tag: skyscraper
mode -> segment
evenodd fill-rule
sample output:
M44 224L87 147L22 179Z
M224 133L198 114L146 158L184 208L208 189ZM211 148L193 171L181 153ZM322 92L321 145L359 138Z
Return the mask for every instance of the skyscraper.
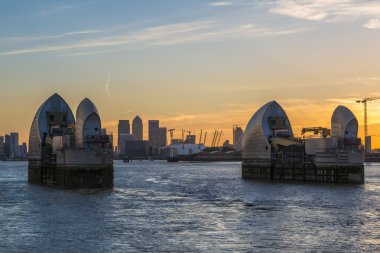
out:
M235 150L239 151L242 150L242 140L244 132L243 131L241 127L235 127L233 130L233 143Z
M4 149L4 156L6 157L10 157L10 153L11 145L10 135L6 134L5 136Z
M3 157L5 157L5 149L4 136L0 136L0 155L1 159Z
M149 130L148 128L149 136L149 140L152 146L154 147L158 147L158 139L159 125L159 121L157 120L149 120L148 123Z
M134 136L136 140L141 141L143 140L143 124L142 119L138 116L136 116L133 121L132 126L132 133Z
M19 155L23 158L26 158L28 153L27 148L27 144L24 142L21 146L21 155Z
M120 136L122 134L130 134L130 125L129 120L119 120L118 129L118 148L119 148L121 143L119 142L121 141Z
M131 134L120 134L120 138L119 143L120 141L119 151L119 155L125 156L126 155L127 145L128 142L135 141L135 139L133 135Z
M157 147L165 147L167 144L167 128L165 127L160 128L158 130L157 143Z
M11 133L10 134L10 156L11 158L15 158L18 157L19 138L19 134L14 132L13 132Z

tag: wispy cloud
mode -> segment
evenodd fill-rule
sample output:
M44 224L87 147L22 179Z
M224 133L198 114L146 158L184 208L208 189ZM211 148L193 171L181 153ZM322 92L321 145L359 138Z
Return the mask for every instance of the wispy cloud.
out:
M111 79L111 75L109 72L108 76L105 86L105 90L108 96L111 96L110 89L112 78Z
M9 42L13 43L22 42L34 41L43 40L53 39L69 37L71 36L86 35L104 32L101 30L83 30L81 31L67 32L65 33L49 35L26 36L10 37L0 38L0 42Z
M380 29L380 19L370 19L367 23L362 26L366 28L369 29Z
M181 121L192 120L198 117L197 116L196 114L178 114L180 115L176 115L176 116L164 119L164 121Z
M48 9L43 10L38 13L38 16L48 16L52 15L65 13L67 11L75 8L75 6L73 5L62 5L60 6L59 6Z
M335 98L327 99L327 101L335 103L350 104L355 104L358 99L359 101L359 98L351 97L353 98Z
M211 40L220 40L228 38L232 38L254 36L262 36L285 35L306 31L303 29L276 30L267 28L263 28L250 24L227 26L211 21L195 21L197 22L178 23L147 28L135 33L121 36L105 37L89 40L83 40L67 44L49 45L33 48L17 49L0 52L0 56L16 55L37 53L52 52L67 50L86 49L126 45L135 43L153 45L169 45Z
M304 1L284 0L280 0L275 3L275 7L271 8L270 12L295 18L308 20L328 22L348 21L360 17L365 17L372 18L380 15L380 1L365 1L343 0L308 0ZM372 19L363 27L370 28L375 27L377 21Z
M212 2L208 4L211 6L227 6L232 5L232 2L230 1L218 1L216 2Z

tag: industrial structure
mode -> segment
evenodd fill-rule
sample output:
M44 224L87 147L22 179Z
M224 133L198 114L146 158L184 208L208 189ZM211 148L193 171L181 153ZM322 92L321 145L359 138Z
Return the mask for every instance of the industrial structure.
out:
M30 132L29 141L29 156L28 181L34 184L58 186L65 188L113 188L113 150L109 135L101 134L101 122L99 114L96 107L89 99L85 99L79 104L76 114L76 121L68 104L58 94L54 94L44 102L38 110L33 120Z
M360 184L364 182L364 159L360 140L357 136L358 128L358 123L356 118L352 112L347 108L343 106L338 106L334 112L331 119L331 136L328 130L321 128L317 128L305 129L304 132L311 131L322 134L319 138L298 139L294 138L293 131L289 120L284 110L275 100L264 105L253 115L246 128L243 139L243 150L242 177L249 179L277 181L329 182L330 183L355 183Z
M367 97L369 98L359 99L361 100L356 100L356 103L363 103L364 107L364 141L365 151L366 155L370 153L372 148L371 145L371 137L368 133L368 116L367 107L368 102L376 100L380 100L380 97Z

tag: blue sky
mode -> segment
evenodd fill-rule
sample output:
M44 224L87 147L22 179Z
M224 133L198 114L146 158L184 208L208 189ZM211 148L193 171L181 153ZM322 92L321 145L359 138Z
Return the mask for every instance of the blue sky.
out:
M361 106L352 102L357 98L380 95L380 48L380 1L326 0L287 1L283 0L263 1L234 0L218 1L179 0L145 1L98 0L88 1L16 1L0 1L0 72L3 97L0 108L0 116L6 120L0 127L0 134L11 130L20 132L25 140L34 113L43 100L53 93L58 92L75 108L82 98L89 97L98 105L105 126L114 131L118 119L132 119L137 113L145 120L156 118L171 127L196 131L203 129L230 129L233 124L245 124L256 109L265 102L276 98L284 106L294 123L296 129L304 125L327 125L334 107L340 103L350 106L361 120ZM374 103L371 110L373 124L380 123L380 108Z

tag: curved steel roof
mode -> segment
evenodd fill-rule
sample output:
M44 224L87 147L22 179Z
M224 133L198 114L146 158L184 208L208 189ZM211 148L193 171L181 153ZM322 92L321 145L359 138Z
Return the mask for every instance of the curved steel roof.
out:
M243 159L257 158L270 159L271 155L271 147L269 141L270 137L274 136L273 130L270 126L270 118L277 118L281 117L284 121L285 129L285 133L282 133L289 137L293 137L293 134L290 122L285 112L281 106L275 101L271 101L260 108L252 117L248 123L243 137Z
M48 123L47 112L67 112L67 124L75 124L75 120L72 112L69 106L63 98L59 94L55 93L44 102L40 107L34 117L30 131L29 140L29 157L33 158L34 157L40 157L41 153L41 146L42 138L43 134L48 132Z
M90 99L86 98L81 101L81 102L78 106L76 113L76 122L75 126L76 140L77 145L81 146L83 142L83 136L84 126L86 123L86 121L90 119L90 118L95 120L98 125L99 130L99 132L101 128L100 117L98 111L95 105Z
M352 112L351 110L344 106L340 105L334 110L331 120L331 130L332 128L331 135L332 137L349 138L357 138L358 130L358 122L355 116Z

